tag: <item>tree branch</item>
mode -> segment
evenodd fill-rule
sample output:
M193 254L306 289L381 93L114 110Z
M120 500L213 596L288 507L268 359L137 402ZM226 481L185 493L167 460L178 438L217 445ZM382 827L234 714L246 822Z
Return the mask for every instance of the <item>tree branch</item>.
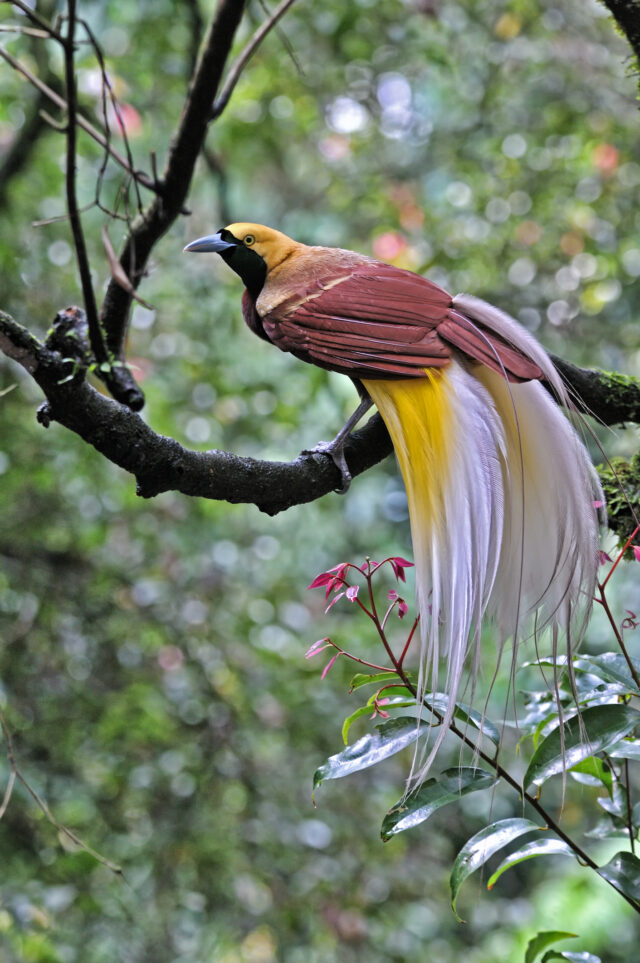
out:
M185 448L173 439L155 433L137 414L96 391L84 380L89 361L84 313L78 308L68 308L59 313L44 345L6 313L0 311L0 350L23 367L37 381L47 400L40 410L39 419L46 427L53 420L79 435L112 462L136 477L138 495L149 498L171 489L189 495L237 503L251 503L271 516L298 504L309 503L338 488L341 475L330 458L320 454L303 453L291 462L272 462L238 456L222 451L195 451ZM555 358L570 389L581 392L590 409L606 424L640 420L640 382L599 371L578 368ZM392 453L392 444L380 415L374 415L364 427L350 436L345 452L349 468L354 478ZM627 524L628 508L620 498L620 527ZM611 522L614 528L618 510L610 503Z
M147 262L152 249L183 209L195 166L206 135L211 109L234 38L245 7L245 0L220 0L216 14L210 26L197 67L190 86L180 123L171 145L161 183L161 193L134 222L120 255L121 266L131 282L133 289L137 289L145 271ZM107 337L107 344L112 356L122 359L132 295L113 278L108 286L101 310L101 317ZM137 389L139 397L138 409L144 403L142 393ZM114 393L114 397L127 403L126 399Z
M157 191L157 186L152 177L141 171L134 170L124 156L115 149L104 134L83 117L81 113L76 113L76 121L79 127L106 150L116 163L141 185L153 191ZM44 96L62 110L66 112L68 108L67 101L50 86L35 75L23 64L2 47L0 47L0 56Z
M64 44L64 61L67 108L66 138L67 142L65 173L65 180L67 207L87 317L92 349L98 364L109 361L100 324L83 229L77 202L76 186L77 105L75 67L75 41L76 11L75 0L68 0L67 35Z
M184 448L175 440L155 433L137 414L98 392L85 381L81 347L85 321L80 308L68 308L58 314L51 336L44 345L6 313L0 311L0 350L30 373L46 395L47 402L40 410L39 419L46 427L52 419L76 433L111 461L136 477L138 495L149 498L171 489L186 494L237 503L251 503L272 516L294 505L313 501L340 486L340 474L330 458L316 454L302 454L290 462L271 462L238 456L222 451L199 452ZM377 415L347 444L346 455L352 476L358 475L392 452L391 442L382 421ZM75 358L70 353L70 345L75 345Z
M609 10L634 51L636 66L636 71L640 70L640 0L601 0Z
M273 12L255 32L230 69L221 92L214 103L211 115L212 120L220 116L227 105L245 67L266 36L276 25L280 19L293 4L296 0L283 0Z
M632 377L613 372L581 368L555 355L551 355L552 360L575 399L576 405L580 411L591 415L606 425L618 425L627 422L640 423L640 383Z

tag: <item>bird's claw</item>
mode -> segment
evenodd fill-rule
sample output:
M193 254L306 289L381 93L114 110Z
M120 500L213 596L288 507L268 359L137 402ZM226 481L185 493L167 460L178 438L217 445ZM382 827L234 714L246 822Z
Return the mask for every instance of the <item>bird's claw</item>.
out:
M340 494L345 494L351 485L352 477L346 462L343 445L336 445L332 442L319 441L312 449L305 449L302 454L321 454L328 455L332 460L340 472L342 485L334 490Z

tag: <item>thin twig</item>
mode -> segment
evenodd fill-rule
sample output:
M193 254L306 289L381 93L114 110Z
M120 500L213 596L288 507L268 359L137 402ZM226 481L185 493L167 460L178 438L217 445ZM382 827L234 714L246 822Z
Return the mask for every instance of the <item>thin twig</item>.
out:
M108 138L88 121L78 112L76 112L76 124L107 151L113 159L117 163L132 177L144 187L156 193L158 192L158 185L145 173L132 168L125 157L116 150L109 142ZM0 56L46 97L63 111L68 111L68 105L65 99L58 94L29 70L25 65L15 58L4 48L0 46Z
M0 726L5 740L7 755L11 770L11 775L2 805L0 809L0 819L4 816L16 779L20 782L44 814L47 819L59 833L64 835L102 864L118 875L123 876L122 869L92 848L73 832L57 820L46 803L32 787L17 765L12 735L7 723L3 710L0 707Z
M275 32L283 45L293 64L299 76L304 76L304 71L296 55L292 45L284 32L278 27L276 27ZM265 15L269 16L269 11L264 0L259 0L260 5L264 11Z
M75 65L74 55L75 51L74 40L76 21L76 0L68 0L67 36L64 51L66 92L67 98L67 125L66 130L67 144L65 184L66 188L67 207L83 294L91 343L96 360L100 364L107 362L109 358L98 316L98 310L93 287L87 250L76 196L77 134L76 111L77 107Z
M39 13L22 0L10 0L11 6L19 8L30 21L38 26L44 32L45 36L57 40L64 48L65 42L64 37L46 20L38 14Z
M638 525L627 539L623 547L619 553L612 567L605 578L600 588L604 591L615 570L627 551L636 535L640 530L640 525Z
M126 153L129 169L134 169L134 161L124 120L120 107L109 78L103 53L98 41L88 23L84 20L80 20L92 47L100 68L102 79L102 105L105 131L107 142L107 148L104 160L100 170L98 182L96 189L96 200L99 200L99 188L106 169L111 138L107 113L107 92L119 126ZM138 212L142 213L142 201L138 182L134 179ZM156 185L160 186L158 180L154 178Z
M50 35L48 31L37 28L25 27L18 25L2 25L0 28L0 32L7 33L11 33L38 38L39 39L48 39Z
M12 795L16 780L16 772L12 767L9 778L0 810L0 820L3 818L6 812Z
M625 785L626 806L627 814L627 827L629 836L631 852L635 856L635 839L633 823L633 817L631 799L631 789L629 773L629 759L624 759Z
M220 94L216 99L212 109L211 120L218 118L227 105L238 81L246 65L264 39L296 0L282 0L268 19L257 29L230 69Z
M606 614L620 648L626 661L635 684L640 691L640 677L628 652L623 639L622 634L617 625L608 603L604 589L604 585L598 584L598 588L600 595L595 600L601 604Z

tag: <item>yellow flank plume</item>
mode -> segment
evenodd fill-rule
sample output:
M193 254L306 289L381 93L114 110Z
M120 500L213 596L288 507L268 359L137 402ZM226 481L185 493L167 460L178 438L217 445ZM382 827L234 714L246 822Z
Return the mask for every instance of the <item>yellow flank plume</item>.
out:
M438 370L425 369L425 378L401 380L367 380L363 382L389 430L405 484L413 530L416 525L438 526L442 522L444 497L449 480L452 447L454 443L452 410L449 395L450 387L445 373Z

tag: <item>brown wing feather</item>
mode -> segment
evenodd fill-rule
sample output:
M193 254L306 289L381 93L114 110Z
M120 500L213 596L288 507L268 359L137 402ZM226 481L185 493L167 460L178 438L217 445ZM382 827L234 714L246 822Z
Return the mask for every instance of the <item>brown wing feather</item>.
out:
M438 334L442 339L468 356L500 373L510 381L518 382L541 379L544 375L540 367L494 332L489 332L479 324L471 321L464 315L451 308L446 317L438 326Z
M451 295L434 283L414 273L365 258L353 268L345 279L327 271L328 285L316 280L313 285L301 285L262 316L263 334L277 346L308 362L358 378L374 379L424 377L424 368L446 366L455 350L472 360L486 365L516 381L541 378L542 371L516 349L493 333L485 331L453 308Z

